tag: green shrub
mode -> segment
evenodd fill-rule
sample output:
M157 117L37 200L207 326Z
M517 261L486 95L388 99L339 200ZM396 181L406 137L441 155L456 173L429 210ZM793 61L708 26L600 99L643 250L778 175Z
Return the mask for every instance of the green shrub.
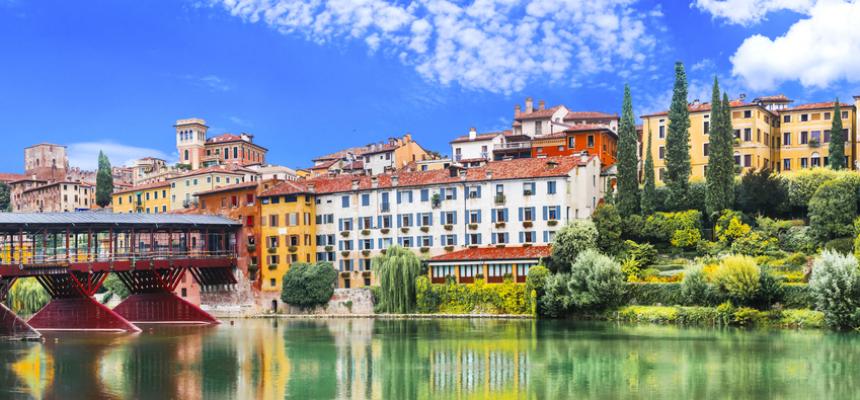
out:
M793 328L820 328L825 326L824 319L824 314L820 312L807 309L786 309L781 314L781 326Z
M774 219L763 216L756 217L756 227L758 231L760 231L763 236L770 238L778 238L785 233L792 227L799 226L803 226L803 220L786 220Z
M787 179L789 202L792 206L800 208L806 208L809 202L818 188L825 182L836 178L838 173L828 168L810 168L784 174Z
M716 222L714 229L714 233L717 240L722 243L730 244L737 239L749 234L751 227L743 222L743 214L732 210L724 210Z
M764 168L757 171L750 169L741 177L740 182L736 187L736 194L735 198L736 208L744 213L754 214L777 215L789 210L788 198L788 189L785 181L780 175L774 174L770 169Z
M317 264L293 263L283 277L281 298L285 303L302 308L308 308L327 304L333 295L337 272L330 262L322 262Z
M579 310L599 310L611 307L619 304L625 293L625 279L618 263L609 257L601 254L595 250L586 250L579 255L571 267L570 278L568 282L568 289L571 299L569 303Z
M825 249L834 251L843 254L853 254L854 250L854 239L850 238L838 238L827 241L824 246Z
M646 220L640 215L631 215L621 220L622 234L622 238L627 240L638 241L642 240L644 238L643 233L643 228Z
M629 256L620 261L621 271L628 281L636 281L641 277L642 271L640 267L639 262L634 258Z
M736 309L732 316L732 324L739 326L751 326L760 324L763 319L763 315L762 312L752 308L746 307L741 307Z
M694 229L699 230L701 226L701 212L697 210L686 210L688 211L670 212L659 212L647 217L642 233L648 239L663 243L669 243L676 231L687 229Z
M122 282L114 273L110 273L103 283L103 287L108 290L111 294L123 299L127 298L130 294L130 292L126 286Z
M858 271L858 263L855 257L826 250L814 261L812 274L809 284L809 288L817 309L824 312L826 325L840 329L852 329L860 326L860 275Z
M580 252L590 249L596 248L597 244L598 232L593 222L576 220L572 222L564 227L555 235L552 246L552 259L551 268L558 272L562 272L569 271L571 265L576 259Z
M780 277L770 272L768 268L760 268L759 281L759 288L751 303L754 306L761 309L769 309L778 303L782 303L784 298L784 286Z
M673 233L670 244L675 247L684 249L695 248L702 239L700 230L696 228L686 228L677 230Z
M759 232L753 231L735 239L730 248L733 253L751 256L759 256L775 252L779 250L777 238L763 237Z
M526 280L526 291L527 299L531 307L531 313L536 314L540 308L540 300L543 296L547 280L550 275L550 271L545 266L539 265L529 269Z
M806 226L794 226L789 228L779 236L779 245L780 249L791 252L811 253L816 249L816 242L812 235L810 227Z
M627 303L638 305L671 305L682 304L681 293L681 284L675 283L643 283L637 282L627 284Z
M426 313L461 314L477 313L502 314L527 314L531 312L531 307L528 301L526 285L517 284L510 280L497 284L489 284L481 279L476 280L474 284L431 284L427 276L422 276L416 279L416 307L419 312Z
M815 301L807 284L782 284L783 296L783 301L782 303L785 308L794 309L811 308L815 308Z
M597 248L606 254L617 254L621 249L622 223L622 219L616 207L611 204L604 204L597 207L592 216L592 220L598 233L597 240Z
M753 257L734 255L724 258L717 269L714 274L714 281L723 293L737 304L746 304L754 299L760 287L760 270Z
M564 273L550 274L545 282L544 294L539 300L538 304L539 315L556 318L563 316L567 313L570 298L567 283L570 278L568 274Z
M623 255L626 257L630 257L636 260L640 268L647 267L653 264L657 256L657 251L654 246L649 243L638 243L628 240L624 242L624 250Z
M823 183L816 191L809 203L809 217L813 235L821 242L836 238L852 236L853 232L852 223L857 213L857 198L855 185L847 179L836 179Z
M690 305L700 305L705 306L715 304L719 302L719 297L714 288L708 281L701 265L693 265L685 271L683 280L680 285L680 298L683 304Z

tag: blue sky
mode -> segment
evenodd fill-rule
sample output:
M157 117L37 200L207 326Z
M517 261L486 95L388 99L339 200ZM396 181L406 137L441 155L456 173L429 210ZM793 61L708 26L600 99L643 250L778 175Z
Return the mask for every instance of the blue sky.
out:
M380 0L305 2L272 0L172 1L91 0L85 3L51 0L0 0L0 122L7 142L0 163L0 171L21 172L24 146L46 141L69 145L73 166L94 167L97 149L105 149L115 165L146 154L176 159L172 124L177 118L198 117L206 119L213 134L246 131L254 134L258 143L269 148L269 162L296 167L308 166L312 157L348 146L361 145L410 132L424 147L447 154L449 140L475 126L480 132L509 128L514 106L528 96L577 110L619 112L624 82L631 83L636 114L667 108L671 92L673 62L684 61L690 74L691 98L709 96L712 77L718 74L730 96L784 93L800 102L829 100L838 95L845 101L860 93L860 4L845 0L702 0L662 2L641 0L539 0L529 3L510 0L384 2Z

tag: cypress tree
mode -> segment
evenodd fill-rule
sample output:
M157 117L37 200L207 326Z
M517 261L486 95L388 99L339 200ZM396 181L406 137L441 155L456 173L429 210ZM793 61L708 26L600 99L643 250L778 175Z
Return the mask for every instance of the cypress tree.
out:
M844 134L841 118L841 109L838 97L835 102L832 118L832 122L829 147L829 162L831 169L838 170L846 168L845 153L845 144L846 138Z
M706 210L709 216L713 216L725 209L731 208L732 204L734 172L734 164L732 150L733 141L730 119L726 119L728 114L724 111L730 110L727 97L725 103L721 100L718 81L715 76L712 94L710 121L709 159L706 174L706 193L705 200Z
M652 134L649 128L648 134L646 156L644 166L644 171L645 179L641 201L641 210L644 215L650 215L654 213L657 205L655 179L654 164L652 152L651 139Z
M639 194L637 140L632 103L629 86L625 85L621 119L619 127L619 136L617 170L617 180L618 192L615 200L619 213L624 217L638 213L640 204Z
M676 61L675 70L675 81L671 105L668 114L669 124L666 139L666 181L669 192L669 202L677 207L685 206L688 202L689 190L689 178L691 171L689 141L689 131L690 123L687 99L688 95L687 79L683 63Z
M110 161L104 153L100 150L98 162L98 169L96 179L96 204L102 207L110 206L113 190L113 180Z

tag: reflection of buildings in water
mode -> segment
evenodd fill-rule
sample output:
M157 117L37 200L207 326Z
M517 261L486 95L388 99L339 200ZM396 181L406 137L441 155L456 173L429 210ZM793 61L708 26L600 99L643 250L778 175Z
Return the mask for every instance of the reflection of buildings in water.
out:
M176 376L176 384L175 388L176 398L187 400L196 400L202 398L202 378L199 367L202 358L203 344L203 334L198 335L190 335L177 343L174 353L176 356L176 367L178 370Z
M24 357L11 364L11 369L14 373L26 386L25 391L35 399L42 399L47 387L53 380L53 358L48 352L44 352L41 344L36 344L29 349Z
M327 326L333 337L337 352L336 370L337 390L337 397L345 399L358 399L373 398L372 393L379 393L379 387L373 387L373 359L379 355L379 349L373 347L373 330L375 319L367 319L340 319L328 321Z
M471 347L460 347L449 350L430 350L430 394L458 394L463 395L476 394L491 395L495 397L501 396L505 393L517 393L520 389L525 387L528 379L528 356L525 349L502 349L486 346Z
M236 351L238 366L237 386L235 393L231 398L244 399L284 399L291 369L290 362L285 349L283 323L279 324L277 320L246 322L230 336L241 334L241 337L231 337L230 340L236 343Z

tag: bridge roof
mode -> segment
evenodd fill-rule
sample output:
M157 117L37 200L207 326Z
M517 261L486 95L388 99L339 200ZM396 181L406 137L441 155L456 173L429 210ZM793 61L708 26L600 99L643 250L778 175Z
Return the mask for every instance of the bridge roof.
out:
M224 217L211 215L176 214L110 213L106 212L60 212L56 213L0 213L0 231L14 231L25 228L55 228L72 226L77 228L117 226L121 227L154 228L232 228L240 227L240 223Z

